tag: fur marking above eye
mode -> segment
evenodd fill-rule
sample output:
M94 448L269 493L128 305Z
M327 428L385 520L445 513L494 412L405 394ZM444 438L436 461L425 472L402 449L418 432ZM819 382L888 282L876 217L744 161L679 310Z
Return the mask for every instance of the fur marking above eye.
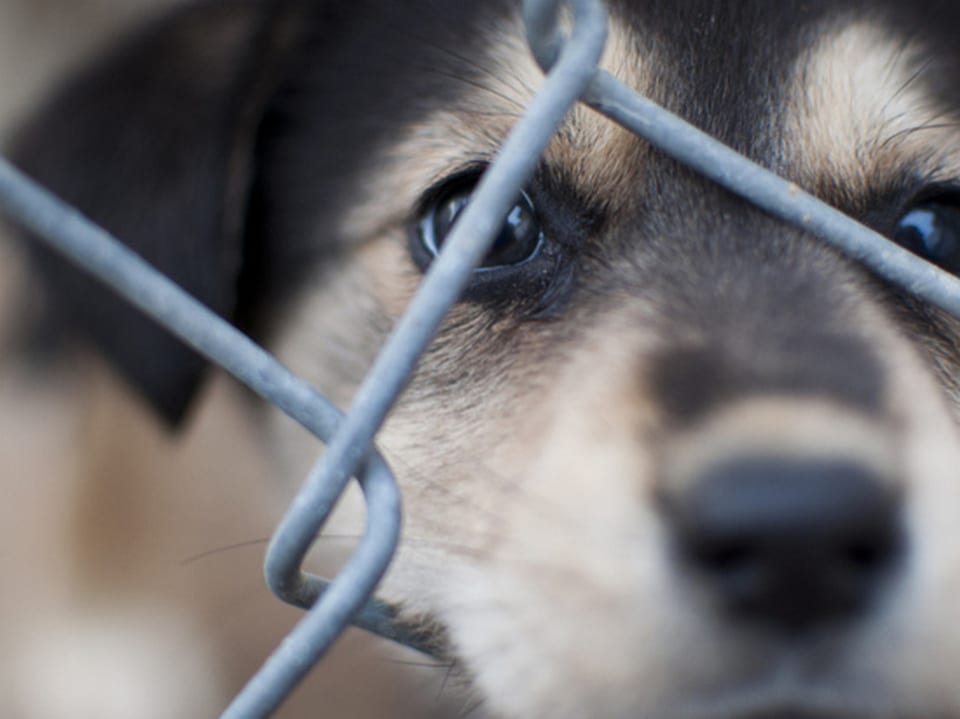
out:
M477 271L498 269L521 265L533 259L539 254L543 244L543 233L532 202L524 192L508 215L501 230ZM472 185L459 184L440 194L422 209L418 222L418 234L419 240L430 261L439 254L454 224L469 201L473 189Z
M894 237L897 243L939 267L955 275L960 275L960 195L947 194L918 203L901 217L897 224Z

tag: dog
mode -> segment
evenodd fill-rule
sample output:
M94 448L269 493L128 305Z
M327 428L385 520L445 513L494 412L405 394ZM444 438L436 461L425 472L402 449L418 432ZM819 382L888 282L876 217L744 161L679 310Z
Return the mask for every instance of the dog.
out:
M406 521L401 548L380 592L408 622L432 631L469 697L469 714L508 719L920 719L960 717L960 634L952 620L960 575L958 397L960 324L799 229L773 219L581 105L570 113L378 438L404 492ZM29 120L12 145L16 164L93 218L345 408L484 171L544 80L524 40L518 2L221 0L187 4L82 71ZM950 2L613 0L603 68L677 114L948 272L960 272L960 6ZM209 369L201 359L68 265L27 244L40 283L16 350L41 374L66 365L110 369L128 391L103 378L120 410L101 416L106 434L155 420L166 451L203 425ZM271 410L239 396L228 403L252 443L263 443L267 466L289 493L315 458L317 445ZM106 443L126 468L140 461L137 448ZM336 530L356 534L363 520L347 506Z

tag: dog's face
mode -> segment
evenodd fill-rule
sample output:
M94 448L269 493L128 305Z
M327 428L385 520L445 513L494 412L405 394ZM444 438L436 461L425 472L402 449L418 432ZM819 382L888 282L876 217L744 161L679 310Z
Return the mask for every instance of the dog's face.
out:
M379 438L407 499L405 540L383 592L413 619L435 622L491 716L563 718L960 717L960 634L953 619L960 574L957 326L796 228L783 225L653 150L641 140L581 106L571 114ZM409 300L476 181L541 83L513 2L317 3L264 8L238 3L186 12L86 77L22 140L22 162L224 313L236 316L320 389L344 405ZM611 4L611 33L603 65L621 79L756 160L950 271L960 269L960 9L954 3L618 1ZM194 391L200 364L107 299L89 294L68 313L168 417L177 418ZM281 461L302 465L300 442L279 422L274 438ZM47 260L61 299L87 287ZM171 63L169 79L144 71Z

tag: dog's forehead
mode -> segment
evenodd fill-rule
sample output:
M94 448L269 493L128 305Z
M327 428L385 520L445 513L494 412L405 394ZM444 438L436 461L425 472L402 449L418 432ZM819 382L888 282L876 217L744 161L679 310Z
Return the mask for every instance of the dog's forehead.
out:
M625 82L744 153L817 191L840 183L851 193L870 192L869 184L896 173L956 175L960 170L960 154L949 106L954 89L942 81L956 61L940 43L934 63L931 51L945 10L929 3L906 8L878 3L722 3L700 0L672 3L621 1L612 4L609 40L602 65ZM376 158L375 195L396 198L395 212L409 212L408 196L382 184L425 189L457 168L491 158L544 79L528 50L518 13L497 3L471 17L473 42L463 46L463 27L440 29L425 51L434 64L412 63L410 69L433 76L434 95L420 93L420 110L400 140L388 144L388 162ZM645 143L584 107L578 107L569 117L544 159L572 182L585 199L610 204L612 196L630 199L624 188L642 186L650 152Z
M960 4L949 2L810 1L614 0L610 5L610 33L602 64L607 71L750 157L863 218L864 195L876 206L890 185L899 187L904 177L953 182L960 173L953 107L960 107L960 45L949 34L960 22ZM491 161L544 80L526 44L519 2L494 0L472 3L430 0L400 4L377 0L363 0L336 12L316 13L314 36L266 122L261 162L275 190L265 202L274 240L267 286L284 286L314 260L318 248L303 236L337 237L345 245L365 242L409 221L425 192L456 172ZM563 180L576 199L627 219L630 205L656 196L664 207L689 198L692 173L680 173L640 139L581 105L570 114L542 163Z
M933 52L919 35L904 32L878 18L847 16L841 24L824 34L803 51L797 61L782 122L786 160L801 183L846 204L856 204L855 197L868 194L880 182L893 182L912 176L927 181L954 181L960 173L960 112L955 55Z
M605 67L628 84L743 153L839 203L855 206L855 198L883 191L882 183L897 184L903 176L950 180L960 173L960 82L960 44L945 36L942 29L960 20L960 6L935 3L830 2L730 3L696 0L671 3L620 1L611 6L611 36L604 61ZM638 144L609 129L606 119L580 109L573 115L562 136L577 156L621 170L607 173L607 182L630 181L625 145ZM581 171L575 173L589 188L602 174ZM521 67L523 62L515 56L508 67Z

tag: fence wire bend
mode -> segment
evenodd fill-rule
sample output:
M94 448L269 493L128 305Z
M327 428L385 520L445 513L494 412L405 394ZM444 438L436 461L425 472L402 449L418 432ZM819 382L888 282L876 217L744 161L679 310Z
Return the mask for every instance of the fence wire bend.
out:
M960 318L960 281L919 258L739 154L644 97L598 67L606 38L607 16L599 0L524 0L523 9L530 49L548 77L489 168L359 391L347 416L253 342L203 306L105 232L0 159L0 211L108 285L201 354L221 366L328 445L323 457L311 472L271 541L265 563L266 581L280 599L310 610L226 711L221 719L257 719L272 715L350 623L421 651L431 652L429 642L398 624L392 607L371 598L396 551L401 525L400 495L393 474L374 446L375 436L452 305L456 302L570 108L579 100L724 187L779 218L815 234L895 285ZM367 504L367 527L356 551L332 583L301 571L303 561L336 503L353 477L357 477ZM574 17L569 38L560 30L564 6Z

